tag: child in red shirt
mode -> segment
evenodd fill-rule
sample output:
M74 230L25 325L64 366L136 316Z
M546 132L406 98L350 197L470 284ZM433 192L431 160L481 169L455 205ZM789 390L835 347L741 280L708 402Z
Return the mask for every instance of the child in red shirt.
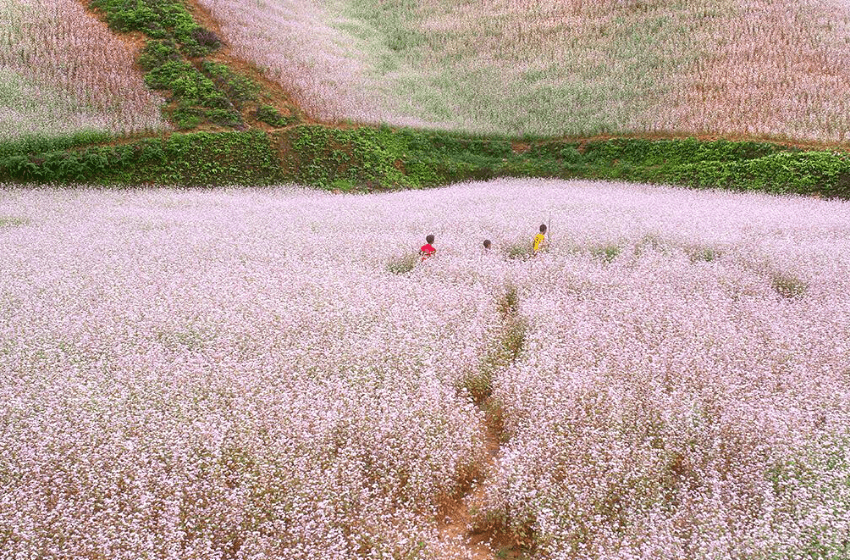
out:
M432 256L436 254L436 248L434 248L432 244L435 238L433 234L429 234L426 238L426 244L421 247L419 251L420 258L420 262L424 261Z

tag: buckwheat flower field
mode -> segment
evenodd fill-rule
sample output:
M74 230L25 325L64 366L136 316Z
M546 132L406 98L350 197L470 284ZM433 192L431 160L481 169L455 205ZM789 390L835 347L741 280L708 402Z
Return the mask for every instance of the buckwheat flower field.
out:
M0 140L13 140L33 135L57 137L82 131L94 131L124 134L168 129L159 111L164 99L147 88L135 63L133 50L109 31L106 25L87 12L82 4L74 0L0 0L0 136Z
M465 502L477 531L507 537L533 559L744 558L843 558L850 550L850 203L609 183L502 180L439 189L371 195L337 195L293 188L201 190L0 189L0 558L473 559L473 551L445 528L446 504ZM492 368L494 345L503 344L506 293L520 328L512 357ZM469 380L486 370L491 379L486 408L473 402ZM409 269L405 265L431 232L438 255ZM541 222L549 223L549 247L534 257L526 249ZM486 426L499 417L499 449L488 452Z
M246 5L238 0L198 0L221 24L223 34L240 57L253 62L291 91L308 112L320 119L437 127L487 134L588 135L618 132L746 135L838 142L850 140L850 6L846 0L485 0L461 1L454 0L263 0Z

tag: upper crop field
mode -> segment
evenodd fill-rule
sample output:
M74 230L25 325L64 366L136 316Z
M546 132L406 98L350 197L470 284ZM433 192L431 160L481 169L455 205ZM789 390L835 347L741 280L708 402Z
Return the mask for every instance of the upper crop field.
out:
M583 182L505 181L361 197L288 189L205 190L0 190L0 558L198 559L461 559L470 551L445 528L445 505L460 496L473 476L482 485L467 497L473 525L527 546L527 559L590 559L847 558L850 513L850 203ZM499 447L490 462L481 412L469 400L489 392L491 413L501 418ZM430 232L436 235L437 256L405 273L403 265ZM549 250L532 258L522 257L540 221L549 221ZM480 245L485 236L494 242L490 255Z
M15 140L30 136L57 137L87 131L125 134L163 129L167 127L159 111L164 99L148 89L135 65L133 50L111 32L76 0L0 0L0 136L0 140Z
M548 0L331 0L323 3L304 0L265 0L248 4L235 0L198 0L219 21L235 52L266 70L270 76L292 89L307 111L320 118L449 128L482 133L561 135L638 132L718 134L847 142L850 132L850 5L838 0Z

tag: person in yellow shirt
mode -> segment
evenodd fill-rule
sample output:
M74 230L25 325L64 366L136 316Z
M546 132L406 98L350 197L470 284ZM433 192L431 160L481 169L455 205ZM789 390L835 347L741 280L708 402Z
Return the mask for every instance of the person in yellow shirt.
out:
M546 236L547 227L545 224L541 224L539 228L539 233L534 237L533 246L533 253L536 255L545 245L546 241L545 234Z

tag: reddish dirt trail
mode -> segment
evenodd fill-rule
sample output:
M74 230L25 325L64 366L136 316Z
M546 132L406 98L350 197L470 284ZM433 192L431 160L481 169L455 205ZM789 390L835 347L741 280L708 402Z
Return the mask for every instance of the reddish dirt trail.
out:
M479 513L481 508L486 502L487 486L498 471L498 463L502 445L502 421L490 413L491 403L489 398L478 407L485 413L486 421L482 422L481 429L486 451L486 460L480 472L465 493L445 505L445 509L438 521L438 527L444 542L452 542L451 546L443 550L447 555L443 560L525 560L529 558L524 550L508 534L483 525Z
M227 41L218 22L207 9L203 7L195 0L186 0L186 4L195 21L218 36L221 42L221 47L205 58L210 61L225 64L238 74L250 78L261 87L261 94L265 103L273 106L284 115L295 114L301 123L308 124L319 124L319 122L309 117L297 104L292 96L283 85L266 77L264 73L251 63L233 55L231 46ZM250 123L256 128L271 129L266 125L258 121Z
M187 0L186 5L195 21L218 36L221 42L221 47L209 55L204 57L204 60L225 64L238 75L249 78L260 86L262 104L274 106L283 116L296 115L302 124L320 124L301 109L287 90L279 83L269 79L254 65L232 54L232 50L223 35L219 24L196 0ZM142 32L114 33L120 39L134 52L137 59L148 40ZM79 0L89 13L102 21L102 14L92 8L90 0ZM251 127L270 131L273 128L253 118L246 118ZM196 131L219 131L230 129L208 124L197 127ZM137 70L141 73L142 69L136 64Z
M444 560L490 560L498 558L519 558L521 557L505 555L507 551L492 542L494 536L485 531L480 531L475 528L475 514L478 504L484 503L487 481L495 473L500 449L500 433L495 423L487 421L481 426L487 454L484 467L465 494L448 504L444 514L439 520L439 529L443 537L452 544L445 552L449 554Z

